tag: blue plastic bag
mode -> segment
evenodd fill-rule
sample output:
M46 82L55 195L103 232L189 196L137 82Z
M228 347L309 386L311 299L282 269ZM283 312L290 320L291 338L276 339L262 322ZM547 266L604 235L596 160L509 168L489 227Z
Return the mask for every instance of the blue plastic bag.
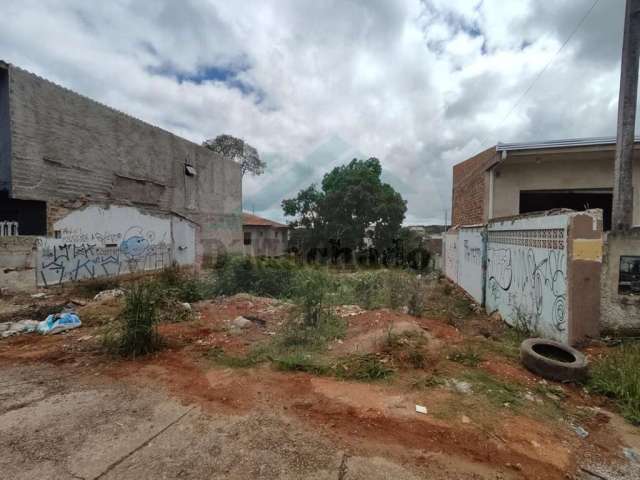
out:
M37 329L38 333L46 335L56 334L57 333L79 327L81 324L79 317L74 313L62 313L58 314L54 314L50 315L43 321L38 324Z

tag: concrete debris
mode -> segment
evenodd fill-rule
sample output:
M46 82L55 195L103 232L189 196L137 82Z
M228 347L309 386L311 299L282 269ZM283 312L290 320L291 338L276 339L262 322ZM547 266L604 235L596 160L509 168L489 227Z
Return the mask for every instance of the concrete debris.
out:
M640 464L640 453L637 451L631 448L623 448L623 455L630 461L634 463Z
M124 291L120 289L113 289L109 290L105 290L100 292L94 297L94 301L103 301L103 300L115 298L120 297L124 295Z
M38 299L43 299L47 297L47 294L43 292L39 292L31 295L31 298Z
M15 335L34 332L40 322L33 320L22 320L15 322L8 322L0 323L0 337L5 338Z
M571 427L578 436L583 439L589 436L589 432L586 431L583 427L575 425L572 425Z
M267 321L257 316L249 315L247 315L243 317L254 323L258 326L262 328L266 327L267 323Z
M341 305L335 307L335 312L339 317L344 318L355 316L362 314L365 310L358 305Z
M242 316L237 316L232 322L232 326L234 327L243 329L251 327L252 321Z
M416 404L415 406L415 410L417 413L426 414L428 413L427 407L425 406L420 405Z
M473 390L472 391L472 386L469 382L461 381L453 379L449 379L446 383L449 388L459 393L464 394L471 394Z

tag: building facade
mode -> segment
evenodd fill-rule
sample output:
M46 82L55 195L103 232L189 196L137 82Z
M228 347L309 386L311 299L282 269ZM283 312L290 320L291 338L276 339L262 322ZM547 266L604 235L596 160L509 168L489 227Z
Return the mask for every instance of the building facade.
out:
M464 225L484 223L491 219L559 208L568 208L579 211L596 208L603 209L603 222L605 231L610 230L613 187L615 147L615 138L591 138L528 143L499 144L453 167L452 225ZM640 226L640 164L640 142L636 141L634 152L634 225Z
M498 144L453 167L452 224L460 226L489 225L541 212L546 212L546 216L559 211L601 211L602 233L599 247L596 238L589 239L587 260L579 258L578 262L601 262L600 269L579 270L569 281L584 285L599 285L599 308L600 330L618 332L628 331L635 335L640 331L640 140L635 142L633 160L633 229L625 232L610 232L613 194L615 138L590 138L526 143ZM514 227L510 235L545 234L544 230L527 232ZM533 264L530 269L536 270L541 265ZM450 252L449 258L455 258L455 252ZM510 270L513 263L506 263Z
M174 261L187 265L199 265L207 257L226 251L242 251L241 174L239 166L196 144L71 91L7 63L0 62L0 221L16 226L20 240L0 236L7 246L4 257L11 257L9 243L20 244L20 252L35 238L33 261L25 258L25 265L13 258L12 262L25 268L3 269L4 282L30 283L31 276L41 285L159 268Z
M280 223L276 222L248 213L243 213L243 232L244 254L252 256L260 256L275 257L285 255L287 251L288 243L288 226Z

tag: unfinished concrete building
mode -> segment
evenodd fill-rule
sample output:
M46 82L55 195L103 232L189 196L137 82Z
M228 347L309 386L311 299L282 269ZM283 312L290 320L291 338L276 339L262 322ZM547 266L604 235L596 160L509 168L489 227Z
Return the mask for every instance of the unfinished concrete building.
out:
M239 166L196 144L99 103L4 62L0 62L0 286L12 288L54 285L68 281L159 269L172 263L199 266L208 257L224 251L242 252L241 174Z

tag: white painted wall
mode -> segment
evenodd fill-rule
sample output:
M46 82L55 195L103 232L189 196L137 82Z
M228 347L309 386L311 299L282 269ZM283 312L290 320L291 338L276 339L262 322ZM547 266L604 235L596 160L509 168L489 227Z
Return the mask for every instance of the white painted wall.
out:
M196 253L195 249L196 241L196 229L193 223L178 217L172 217L171 222L173 241L173 259L179 266L193 265L196 260Z
M140 236L146 239L151 244L171 242L171 223L169 218L158 217L143 213L134 207L112 206L105 208L97 206L90 206L81 210L76 210L54 224L54 231L60 231L60 238L70 243L89 243L103 246L106 245L119 244L126 239L133 236Z
M446 232L443 238L444 250L445 276L455 283L458 283L458 255L457 251L458 233L457 231L453 232Z
M483 239L482 237L483 227L477 227L473 228L462 228L459 230L457 243L457 258L458 284L480 304L483 300L483 271L482 267L483 263Z
M568 339L567 282L567 227L569 223L569 215L554 215L526 218L490 223L488 229L486 287L486 307L488 312L498 311L506 322L513 326L524 324L542 336L567 343Z

